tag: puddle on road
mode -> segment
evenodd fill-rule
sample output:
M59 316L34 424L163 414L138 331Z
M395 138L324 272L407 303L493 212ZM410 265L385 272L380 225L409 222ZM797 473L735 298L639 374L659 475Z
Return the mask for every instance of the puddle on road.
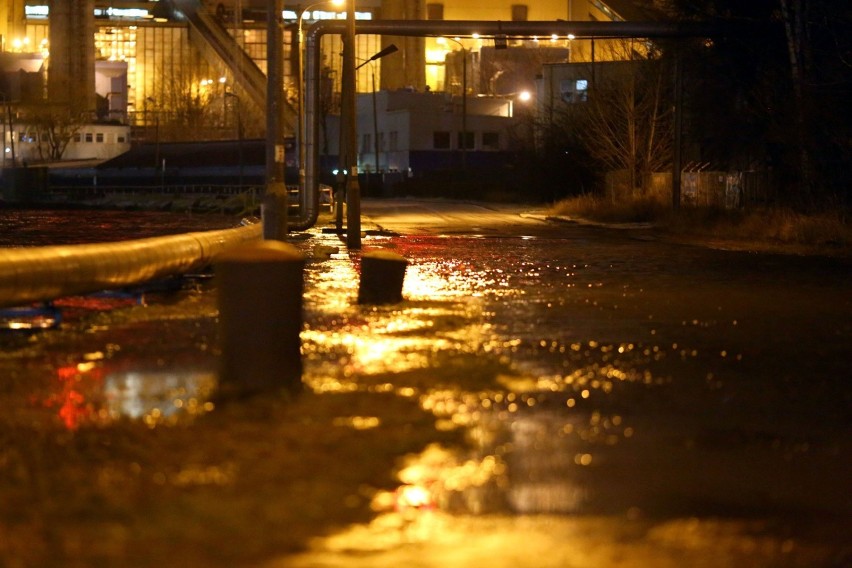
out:
M653 476L654 459L643 465L646 455L667 451L649 445L656 433L638 443L648 422L634 420L629 402L651 390L667 388L671 381L655 369L668 358L686 360L696 355L678 345L665 346L634 341L617 343L570 339L552 321L536 326L540 310L562 301L576 285L575 276L584 266L549 266L485 246L479 251L470 239L456 239L466 254L456 256L446 247L453 237L419 237L387 240L384 244L410 259L403 305L387 309L353 308L350 303L356 291L342 287L358 275L348 258L321 276L325 289L311 300L315 316L306 335L309 357L316 364L308 382L316 392L343 390L378 390L417 399L421 407L435 415L437 429L463 430L469 445L464 449L432 446L400 463L397 489L377 492L372 503L377 518L315 542L308 553L272 562L268 566L310 567L455 566L679 566L805 565L822 552L804 551L800 542L771 535L766 526L756 521L701 519L668 514L653 519L646 508L661 494L659 484L643 490L643 477ZM495 310L530 323L528 327L495 323ZM323 299L334 292L349 299L343 302ZM673 512L672 502L656 504L664 511ZM584 286L595 290L604 284L590 280ZM479 366L490 376L472 378ZM335 353L330 365L321 361L327 353Z

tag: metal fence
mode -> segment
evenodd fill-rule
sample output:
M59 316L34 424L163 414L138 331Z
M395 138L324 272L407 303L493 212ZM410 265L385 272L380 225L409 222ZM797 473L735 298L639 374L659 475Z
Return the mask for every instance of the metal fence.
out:
M681 181L681 205L697 207L713 207L729 209L769 204L777 200L771 173L767 171L739 171L735 172L713 171L683 171ZM651 174L641 188L631 188L628 172L624 170L607 172L605 179L605 191L608 198L614 200L625 197L638 197L642 196L655 198L663 202L670 202L672 193L672 172L658 172Z

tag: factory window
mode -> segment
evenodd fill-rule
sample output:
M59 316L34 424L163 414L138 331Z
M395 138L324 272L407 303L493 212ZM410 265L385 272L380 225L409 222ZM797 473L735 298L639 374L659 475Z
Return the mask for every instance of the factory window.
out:
M512 21L528 21L528 6L521 4L516 4L511 6L511 17Z
M450 149L450 132L444 131L437 131L433 133L433 149Z
M86 134L85 132L85 142L89 143L93 142L93 135L91 132L87 132Z
M426 7L427 20L444 20L444 5L439 3L428 3Z
M99 143L103 143L104 141L104 134L99 132L97 133L96 134L96 142Z
M580 79L576 80L572 79L562 80L560 84L560 92L562 101L569 103L575 103L586 102L588 99L588 80L584 79Z
M482 143L483 149L488 150L499 150L499 132L482 132Z
M125 136L121 135L118 135L117 140L118 143L125 143Z
M458 132L458 143L457 147L460 149L474 149L474 132L467 131L462 136L462 132Z

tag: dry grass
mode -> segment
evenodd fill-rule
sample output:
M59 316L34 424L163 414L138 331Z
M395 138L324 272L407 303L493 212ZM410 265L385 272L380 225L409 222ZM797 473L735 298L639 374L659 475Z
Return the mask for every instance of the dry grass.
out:
M820 248L849 249L852 244L852 231L842 211L832 211L810 214L805 214L782 208L759 208L744 210L727 210L715 208L700 208L684 207L675 213L668 205L651 198L641 198L620 201L615 203L603 198L587 195L556 202L549 210L549 214L609 223L624 222L650 222L660 229L675 234L694 237L765 242L769 244L801 245Z

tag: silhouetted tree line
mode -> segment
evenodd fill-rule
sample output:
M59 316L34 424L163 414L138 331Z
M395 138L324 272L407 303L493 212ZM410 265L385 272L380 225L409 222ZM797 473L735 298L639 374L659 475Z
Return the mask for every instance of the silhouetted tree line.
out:
M708 163L715 170L770 172L778 201L800 208L814 208L850 204L850 169L852 154L852 3L822 0L636 0L668 19L734 23L750 26L751 32L711 38L689 38L654 42L650 65L617 88L610 84L607 96L600 95L593 105L595 93L590 90L588 105L574 105L561 121L547 125L536 159L540 176L555 180L571 179L575 184L564 188L577 193L599 183L602 172L618 166L635 168L637 180L649 168L658 168L662 157L671 167L671 147L660 143L660 135L669 136L675 59L679 57L683 76L683 160ZM603 144L599 135L589 144L586 128L603 135L612 124L630 124L611 136L622 137Z

